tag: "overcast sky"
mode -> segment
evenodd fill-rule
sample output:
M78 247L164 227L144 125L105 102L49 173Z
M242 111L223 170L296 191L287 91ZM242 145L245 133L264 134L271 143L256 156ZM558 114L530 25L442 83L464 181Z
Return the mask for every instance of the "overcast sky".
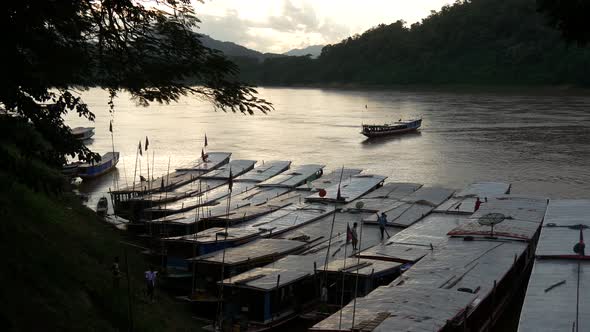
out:
M430 14L431 10L439 10L443 5L454 2L454 0L204 0L204 4L195 1L197 13L202 22L200 32L209 35L215 39L234 42L262 52L282 53L294 48L302 48L310 45L336 43L351 35L362 32L381 23L387 24L402 19L410 24L421 20Z

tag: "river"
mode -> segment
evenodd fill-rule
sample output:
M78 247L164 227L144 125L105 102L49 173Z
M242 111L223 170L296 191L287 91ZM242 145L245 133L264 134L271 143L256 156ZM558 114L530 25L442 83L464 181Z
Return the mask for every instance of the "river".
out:
M249 159L261 161L274 159L291 160L296 164L321 163L332 169L343 166L362 168L365 172L388 176L388 181L405 181L458 188L475 181L500 181L512 183L512 192L559 198L590 197L590 97L582 96L539 93L461 93L422 91L260 88L260 95L273 103L275 110L268 114L244 115L215 111L211 104L194 98L183 98L180 102L167 105L154 104L147 108L139 106L124 93L116 99L113 120L115 150L121 151L121 161L114 173L80 185L80 191L92 194L90 205L110 188L132 183L139 140L145 146L145 137L149 136L149 147L140 159L142 176L146 176L148 159L151 173L153 161L156 176L166 173L170 161L170 168L190 164L200 156L205 134L208 138L208 150L233 152L232 158ZM90 123L74 114L67 115L67 123L73 126L95 126L96 134L89 144L91 150L102 153L112 150L109 126L110 115L107 103L107 93L99 89L92 89L81 94L96 115L96 123ZM423 117L423 126L419 133L369 141L359 133L361 123L382 123L413 117Z

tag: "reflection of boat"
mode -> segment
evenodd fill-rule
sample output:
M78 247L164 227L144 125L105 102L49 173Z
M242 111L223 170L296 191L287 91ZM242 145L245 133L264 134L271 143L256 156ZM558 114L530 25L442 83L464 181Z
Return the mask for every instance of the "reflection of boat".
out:
M373 137L378 137L390 135L400 134L415 131L421 127L422 119L419 119L403 121L400 118L400 121L391 124L375 125L362 125L362 129L361 134L362 134L370 138Z
M71 130L72 135L73 134L76 139L81 140L85 140L90 139L93 135L94 137L94 127L77 127L72 129Z
M80 164L78 167L78 176L83 179L88 179L97 177L109 172L115 168L119 160L119 152L106 152L101 158L100 162L95 162Z
M97 214L102 217L106 216L108 209L108 202L107 198L103 196L99 199L96 210Z

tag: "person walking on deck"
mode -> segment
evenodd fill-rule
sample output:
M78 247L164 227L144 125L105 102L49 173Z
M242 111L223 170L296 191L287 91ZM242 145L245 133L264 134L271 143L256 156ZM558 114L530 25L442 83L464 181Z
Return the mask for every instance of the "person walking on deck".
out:
M154 303L154 294L157 276L157 271L154 270L153 266L150 266L149 270L145 272L146 287L147 295L152 303L153 301Z
M382 212L380 216L378 216L377 220L378 222L380 231L381 239L382 240L384 239L384 235L386 231L385 226L386 228L387 222L387 215L384 213L386 212Z
M351 231L351 237L353 249L353 251L356 251L357 249L358 238L357 231L357 225L359 225L355 222Z

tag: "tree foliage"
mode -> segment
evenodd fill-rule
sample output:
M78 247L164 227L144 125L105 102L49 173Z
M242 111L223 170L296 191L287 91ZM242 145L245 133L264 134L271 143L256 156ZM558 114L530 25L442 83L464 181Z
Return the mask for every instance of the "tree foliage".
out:
M3 2L0 6L0 28L4 33L2 71L0 78L0 102L8 110L31 122L52 147L44 160L55 166L61 165L68 154L88 160L97 157L80 142L74 140L63 120L63 114L73 111L93 121L94 115L76 92L92 86L97 86L110 90L111 103L119 90L127 90L142 106L153 102L168 103L190 94L209 100L218 108L228 111L247 113L266 112L272 109L270 103L258 98L255 89L237 80L238 67L221 54L202 45L194 31L199 21L189 0L161 0L145 1L123 0L68 0L52 1L21 0Z
M586 0L537 0L538 10L546 15L549 19L549 23L561 31L565 39L571 42L576 42L580 44L586 44L590 42L590 2Z
M361 34L346 39L339 43L324 47L321 56L316 60L305 57L296 57L266 60L260 64L239 60L244 78L263 84L376 84L381 85L414 84L515 85L541 84L546 85L571 84L576 85L590 85L590 49L566 44L558 31L548 26L546 17L538 13L535 0L473 0L457 2L431 14L421 22L409 26L402 21L377 26Z

